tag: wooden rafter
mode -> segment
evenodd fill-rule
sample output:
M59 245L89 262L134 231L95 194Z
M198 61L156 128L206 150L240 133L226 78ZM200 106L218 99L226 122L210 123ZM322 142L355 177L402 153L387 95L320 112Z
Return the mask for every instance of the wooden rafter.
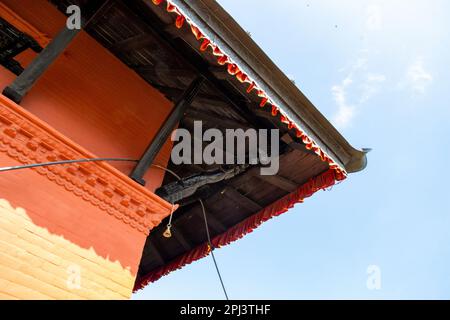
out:
M238 206L246 208L249 211L254 213L259 211L263 208L261 205L242 194L237 190L231 186L227 186L224 190L223 194L235 202Z
M308 150L304 144L294 141L292 137L288 134L290 133L287 133L282 136L281 140L290 146L292 149L300 151L307 154L316 155L314 151L312 150Z
M188 251L192 249L192 245L189 242L185 237L179 228L173 225L171 230L172 232L172 236L181 244L184 249Z
M268 176L261 175L257 175L257 178L271 184L272 185L280 189L281 189L290 193L295 191L298 187L298 185L294 182L288 179L278 175L266 175Z
M148 34L142 33L144 34L138 34L126 39L116 43L112 46L113 51L114 50L120 50L126 52L135 51L133 50L140 49L153 43L154 43L154 39L150 36Z
M160 253L159 250L151 240L147 240L146 247L150 250L146 251L150 254L152 254L152 257L154 257L159 265L162 266L166 264L165 260Z
M225 118L213 115L211 113L199 112L192 108L187 110L186 118L193 120L199 120L211 123L221 128L232 129L236 129L240 128L246 130L250 128L248 124L228 118Z

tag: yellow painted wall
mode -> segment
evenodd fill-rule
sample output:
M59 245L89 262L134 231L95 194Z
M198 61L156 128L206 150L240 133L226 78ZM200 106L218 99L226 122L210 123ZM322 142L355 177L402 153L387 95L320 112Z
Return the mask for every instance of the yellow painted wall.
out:
M128 299L131 295L134 282L134 277L128 269L121 266L119 262L112 262L96 254L95 250L82 248L60 236L48 232L45 228L35 225L31 220L23 208L13 208L7 200L0 198L0 299Z

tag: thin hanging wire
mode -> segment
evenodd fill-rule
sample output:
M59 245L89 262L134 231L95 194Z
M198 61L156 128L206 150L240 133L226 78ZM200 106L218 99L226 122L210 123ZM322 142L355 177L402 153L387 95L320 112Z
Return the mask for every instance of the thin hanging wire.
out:
M171 238L172 236L172 231L171 233L172 226L172 222L173 216L175 209L175 204L172 204L172 209L169 218L168 224L166 225L166 229L163 233L163 236L167 238ZM181 179L181 177L173 171L163 166L155 164L152 164L151 166L162 170L167 172L174 176L179 182Z
M213 260L217 274L219 279L225 296L227 301L229 300L229 299L226 288L224 284L222 276L213 252L215 248L212 243L209 230L205 207L203 202L202 199L198 199L201 205L205 226L207 237L208 244L211 250L211 256ZM170 173L176 178L180 181L181 177L174 172L162 166L157 165L153 165L158 168L166 171ZM167 225L167 229L165 233L168 233L171 237L171 232L172 220L174 211L172 210L171 214L169 218L169 221Z
M162 170L167 172L171 174L176 178L179 180L181 180L181 177L173 171L167 168L166 168L163 166L155 164L152 164L151 166Z
M203 202L200 198L199 201L201 205L207 235L208 243L210 247L211 251L211 256L213 260L219 279L225 296L227 301L229 300L228 294L221 275L217 262L215 258L214 251L215 247L213 245L211 241L208 224L205 207Z

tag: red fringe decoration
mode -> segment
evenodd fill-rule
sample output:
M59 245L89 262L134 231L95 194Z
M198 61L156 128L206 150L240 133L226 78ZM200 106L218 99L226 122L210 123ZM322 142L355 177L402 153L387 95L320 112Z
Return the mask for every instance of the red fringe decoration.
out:
M179 29L181 29L185 21L185 17L183 15L179 15L176 20L176 27Z
M255 82L252 82L249 86L247 90L247 93L251 93L256 86Z
M224 65L228 63L229 62L229 58L228 57L224 55L225 56L220 57L218 60L218 64L220 65Z
M176 6L169 2L167 2L167 11L169 12L173 12L178 13L178 8Z
M236 76L238 80L242 83L246 82L250 79L249 78L246 74L241 71L240 70Z
M340 181L346 178L346 176L337 174L335 170L329 169L328 171L310 180L301 186L294 192L282 198L238 224L232 227L224 233L212 239L212 243L214 247L219 248L238 240L258 227L258 226L272 218L280 215L286 212L296 204L311 196L316 192L320 190L325 189L334 185L336 181ZM166 265L144 276L137 279L135 284L134 291L142 289L148 284L157 280L173 271L181 268L208 255L210 251L207 242L186 253Z
M240 71L237 65L235 64L229 64L228 67L228 73L231 75L235 75L239 73Z
M200 47L200 51L202 51L202 52L207 50L207 49L210 44L210 40L209 40L205 38L204 39Z
M220 49L219 47L215 46L213 50L213 54L216 56L221 57L224 55Z
M294 128L294 123L293 122L289 122L288 125L288 129L290 130Z
M289 124L290 122L286 116L282 115L281 114L280 121L285 124Z
M266 103L267 105L268 99L269 98L265 97L261 100L260 105L261 108L265 107Z
M204 37L200 30L195 25L191 25L191 30L194 35L195 36L197 40L201 40Z
M277 116L278 112L278 107L274 106L272 106L272 110L271 112L272 116L275 116L273 117Z

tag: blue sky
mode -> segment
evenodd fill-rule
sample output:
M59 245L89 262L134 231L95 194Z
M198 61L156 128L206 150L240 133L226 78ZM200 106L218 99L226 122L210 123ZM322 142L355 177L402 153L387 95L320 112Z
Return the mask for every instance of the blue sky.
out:
M386 1L336 0L244 0L219 0L223 5L263 49L297 85L327 118L331 120L354 146L372 148L368 167L364 172L352 175L347 180L330 191L320 192L287 213L268 222L251 234L229 246L216 251L216 256L231 299L443 299L450 299L450 239L449 170L446 166L450 161L450 52L450 2L443 0L392 0ZM223 295L211 258L207 257L165 277L135 295L134 299L222 299ZM367 268L372 265L378 266L381 273L381 289L369 290L366 284L368 277Z

